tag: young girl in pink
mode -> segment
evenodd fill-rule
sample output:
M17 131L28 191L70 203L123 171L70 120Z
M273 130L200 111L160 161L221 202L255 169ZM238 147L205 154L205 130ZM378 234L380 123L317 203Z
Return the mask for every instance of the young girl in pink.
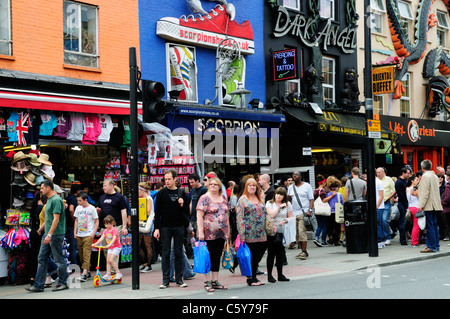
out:
M121 245L117 228L115 227L116 223L114 219L110 214L104 218L103 222L106 228L102 235L96 243L92 244L92 247L96 246L102 243L105 238L107 244L104 248L108 249L107 258L107 273L103 277L104 280L108 280L112 279L111 274L111 267L113 267L116 271L115 279L119 279L123 277L118 267L117 258L120 254L121 250Z

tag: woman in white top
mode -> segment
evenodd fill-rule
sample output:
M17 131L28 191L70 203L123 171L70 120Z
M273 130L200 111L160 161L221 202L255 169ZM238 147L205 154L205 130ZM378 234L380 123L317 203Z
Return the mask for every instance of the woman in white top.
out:
M272 275L272 270L276 256L276 264L279 281L290 281L282 273L283 264L285 255L285 248L283 244L283 236L285 225L288 221L288 218L293 217L293 211L291 203L288 200L286 189L284 187L280 187L275 190L274 198L266 203L266 209L269 216L273 218L274 224L277 230L275 236L267 236L268 248L267 263L268 281L272 283L276 282L275 278Z
M419 180L419 178L413 174L408 180L407 185L406 194L407 196L409 209L411 212L413 223L413 227L411 235L411 244L416 247L419 243L420 228L418 224L418 220L415 216L419 202L418 197L418 192L417 187Z

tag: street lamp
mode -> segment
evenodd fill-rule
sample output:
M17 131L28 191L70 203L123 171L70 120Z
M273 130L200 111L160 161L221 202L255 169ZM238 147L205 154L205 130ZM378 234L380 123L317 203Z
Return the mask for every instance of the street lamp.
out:
M229 93L232 97L232 101L234 101L234 105L239 109L245 109L250 101L251 91L245 89L242 83L243 82L239 82L237 86L237 89Z

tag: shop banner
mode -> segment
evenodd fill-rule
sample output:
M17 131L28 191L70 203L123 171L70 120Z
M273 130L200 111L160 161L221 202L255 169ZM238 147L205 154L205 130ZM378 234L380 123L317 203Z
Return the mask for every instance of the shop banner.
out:
M382 129L398 134L400 144L403 145L431 146L442 147L450 147L450 123L439 121L406 118L389 116L380 116L380 118Z

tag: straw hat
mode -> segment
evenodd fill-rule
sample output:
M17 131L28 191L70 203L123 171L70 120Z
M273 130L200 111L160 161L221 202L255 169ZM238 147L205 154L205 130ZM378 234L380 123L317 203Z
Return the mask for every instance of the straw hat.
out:
M32 172L28 172L24 177L25 180L30 184L34 186L36 186L35 177L35 176Z
M51 165L53 165L49 160L49 155L45 154L46 153L41 153L41 154L37 160L39 162L45 165L53 166Z
M12 164L14 164L19 161L31 158L26 154L21 151L20 151L14 154Z
M36 154L32 153L28 154L30 158L29 161L30 164L34 166L38 166L42 165L38 160L38 156Z

